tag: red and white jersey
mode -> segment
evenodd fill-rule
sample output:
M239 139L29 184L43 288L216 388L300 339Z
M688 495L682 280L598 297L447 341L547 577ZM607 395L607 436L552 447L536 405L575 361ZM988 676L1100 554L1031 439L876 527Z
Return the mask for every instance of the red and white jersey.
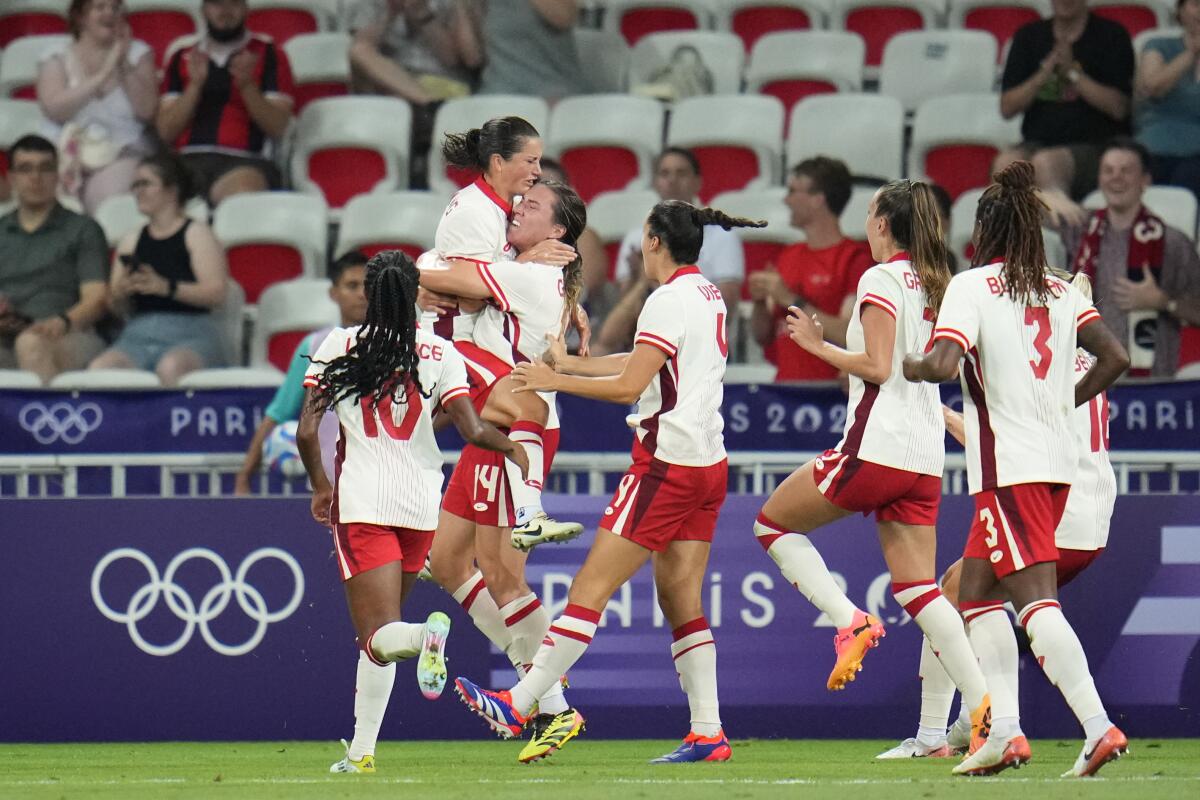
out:
M901 253L894 259L870 268L859 281L855 309L847 330L847 350L864 352L866 348L861 316L867 305L877 306L896 320L896 338L892 355L890 377L882 384L869 383L852 375L848 378L850 394L843 438L836 448L839 452L870 462L906 471L941 477L943 471L945 430L938 387L932 384L908 382L903 375L902 364L905 354L923 352L932 335L934 314L926 306L926 295L907 254Z
M1079 328L1101 319L1091 302L1075 288L1056 278L1047 276L1047 305L1030 307L1013 299L1006 291L1002 263L991 263L956 275L949 284L936 324L934 339L950 339L966 351L960 369L963 393L969 490L971 494L997 487L1038 482L1071 484L1076 470L1078 448L1070 416L1074 409L1076 333Z
M565 304L564 272L562 268L529 262L504 261L477 265L478 272L494 296L478 317L472 338L475 343L512 365L538 359L547 349L547 336L561 334Z
M627 422L647 452L658 460L683 466L704 467L723 461L726 456L723 440L723 422L720 411L728 350L726 332L727 309L719 290L692 265L679 269L647 299L638 319L635 343L651 345L664 352L669 358L640 396L636 411L627 417Z
M435 439L432 418L435 408L457 397L470 397L464 362L452 343L426 331L418 329L416 341L419 355L418 374L423 394L410 389L405 399L386 398L373 408L369 397L362 400L343 399L334 406L340 425L335 464L334 498L331 519L334 523L361 522L423 530L436 529L441 497L443 458ZM315 386L327 363L351 350L361 326L334 329L320 346L307 372L304 386Z
M1117 491L1115 475L1109 457L1109 409L1106 394L1102 393L1072 411L1072 422L1079 449L1078 466L1062 519L1055 533L1056 546L1063 549L1084 550L1097 550L1106 546ZM1076 383L1083 378L1096 360L1081 349L1075 356L1074 365Z

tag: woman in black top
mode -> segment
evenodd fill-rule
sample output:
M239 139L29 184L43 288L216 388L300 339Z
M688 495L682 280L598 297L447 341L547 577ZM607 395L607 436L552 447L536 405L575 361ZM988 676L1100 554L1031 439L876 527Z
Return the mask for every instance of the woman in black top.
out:
M162 154L144 159L138 167L132 187L140 211L150 219L146 226L124 238L118 246L109 283L109 302L114 311L128 318L124 329L114 345L91 362L91 368L136 368L156 371L163 385L174 386L184 374L201 368L225 365L222 337L211 311L223 304L228 273L224 252L209 227L184 215L183 207L192 192L186 168L176 155Z

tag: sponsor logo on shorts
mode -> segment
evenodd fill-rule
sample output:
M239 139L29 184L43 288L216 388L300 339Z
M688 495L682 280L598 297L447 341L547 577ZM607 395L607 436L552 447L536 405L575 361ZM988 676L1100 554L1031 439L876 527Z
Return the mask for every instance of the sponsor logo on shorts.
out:
M483 512L487 511L488 507L487 503L478 502L473 505L473 509L478 512Z

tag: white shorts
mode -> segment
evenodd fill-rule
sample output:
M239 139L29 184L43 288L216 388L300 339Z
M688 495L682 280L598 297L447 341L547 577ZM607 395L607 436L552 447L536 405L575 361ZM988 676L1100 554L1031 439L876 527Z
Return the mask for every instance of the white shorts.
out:
M1106 547L1116 496L1116 481L1111 467L1106 460L1102 463L1089 464L1086 468L1081 464L1071 488L1061 522L1055 532L1055 543L1058 548L1078 550L1097 550Z

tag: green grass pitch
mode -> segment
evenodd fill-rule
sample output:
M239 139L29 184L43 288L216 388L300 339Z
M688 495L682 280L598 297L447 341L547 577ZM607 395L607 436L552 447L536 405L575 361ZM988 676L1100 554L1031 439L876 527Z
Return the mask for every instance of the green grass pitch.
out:
M973 779L950 776L953 759L877 762L872 756L896 742L853 740L735 740L733 759L729 763L649 766L644 761L674 748L676 741L592 741L583 736L547 761L522 766L515 761L519 742L381 742L377 751L379 771L374 775L329 775L326 769L343 754L337 742L288 742L0 745L0 798L326 798L389 797L486 800L553 798L642 800L780 797L898 800L955 797L1035 800L1069 798L1137 800L1200 798L1200 739L1134 740L1130 756L1107 766L1096 780L1070 780L1057 777L1072 764L1081 743L1038 739L1032 743L1034 760L1029 766L993 778Z

